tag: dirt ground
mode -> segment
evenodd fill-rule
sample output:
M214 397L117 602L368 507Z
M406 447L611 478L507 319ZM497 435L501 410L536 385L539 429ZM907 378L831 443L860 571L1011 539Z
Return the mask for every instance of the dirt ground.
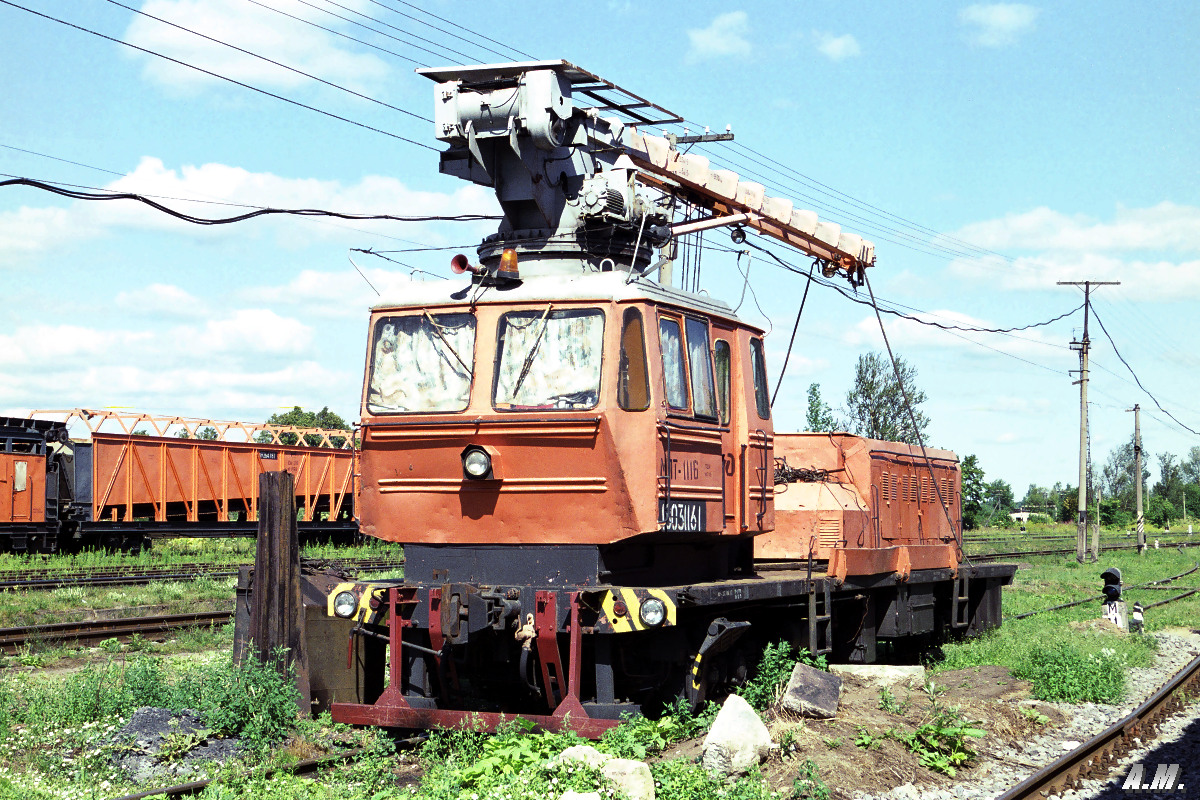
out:
M776 717L767 720L775 742L792 746L767 762L762 770L775 789L788 792L806 758L814 761L833 798L851 798L856 791L880 793L907 783L930 788L951 786L972 775L983 774L992 755L1014 741L1026 739L1065 720L1059 711L1043 704L1019 703L1029 698L1029 683L1014 679L1007 668L988 666L937 674L933 681L946 690L938 696L939 707L959 706L964 718L986 731L984 738L970 740L970 747L979 755L953 779L928 770L901 742L883 735L890 727L905 733L931 718L931 700L920 685L896 684L890 690L903 711L890 712L880 708L880 688L846 676L837 717L831 721ZM702 739L680 743L661 757L697 758L702 752ZM1039 725L1025 710L1033 708L1049 719ZM857 743L863 730L873 740L865 747Z

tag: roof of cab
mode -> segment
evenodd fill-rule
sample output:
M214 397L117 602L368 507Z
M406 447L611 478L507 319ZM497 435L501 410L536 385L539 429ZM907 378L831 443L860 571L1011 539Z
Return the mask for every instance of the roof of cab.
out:
M472 285L463 279L413 282L407 285L398 293L374 305L372 311L386 311L470 303L474 305L566 301L587 301L616 302L640 300L671 305L734 321L740 321L728 305L707 295L680 291L646 279L628 282L628 273L621 271L532 277L510 287Z

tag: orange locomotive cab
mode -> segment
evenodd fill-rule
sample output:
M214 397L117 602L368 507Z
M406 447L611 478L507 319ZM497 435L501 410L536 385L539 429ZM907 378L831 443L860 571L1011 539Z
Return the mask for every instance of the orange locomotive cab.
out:
M738 321L724 304L657 285L630 284L626 272L601 272L570 277L534 277L502 291L472 284L480 296L470 304L454 297L460 287L426 283L408 294L402 303L379 304L372 313L363 400L362 491L359 499L364 533L408 545L408 564L420 563L423 546L438 549L437 562L454 557L443 546L554 546L588 551L594 573L570 575L572 580L592 584L647 565L646 547L695 555L704 569L688 578L717 577L750 565L752 535L770 528L772 502L769 443L770 421L738 385L753 378L752 353L761 348L761 332ZM660 581L672 577L658 564L654 573ZM765 446L739 447L751 437Z

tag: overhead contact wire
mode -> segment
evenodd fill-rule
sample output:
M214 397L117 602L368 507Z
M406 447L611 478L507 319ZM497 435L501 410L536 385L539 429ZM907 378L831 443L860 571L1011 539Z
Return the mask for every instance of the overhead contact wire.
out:
M324 79L307 72L238 46L129 6L116 0L105 0L111 4L175 28L266 62L368 101L407 115L424 122L433 123L432 119L406 109L393 105Z
M410 62L421 67L428 67L429 65L408 56L335 30L317 23L264 4L254 0L246 0L259 7L282 15L332 34Z

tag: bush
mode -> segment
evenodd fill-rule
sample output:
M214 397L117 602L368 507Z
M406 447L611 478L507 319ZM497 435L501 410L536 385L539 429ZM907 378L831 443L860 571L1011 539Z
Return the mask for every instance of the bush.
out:
M222 736L242 738L253 746L262 746L282 739L297 723L300 697L295 685L295 672L291 665L283 675L270 663L265 664L251 658L235 669L207 669L181 678L176 691L174 708L191 707L199 710L207 725Z
M1014 675L1033 682L1033 694L1038 699L1047 701L1113 703L1120 702L1124 697L1126 689L1123 660L1113 651L1106 648L1097 653L1089 654L1069 643L1064 642L1046 646L1035 646L1030 650L1026 659L1014 669Z

